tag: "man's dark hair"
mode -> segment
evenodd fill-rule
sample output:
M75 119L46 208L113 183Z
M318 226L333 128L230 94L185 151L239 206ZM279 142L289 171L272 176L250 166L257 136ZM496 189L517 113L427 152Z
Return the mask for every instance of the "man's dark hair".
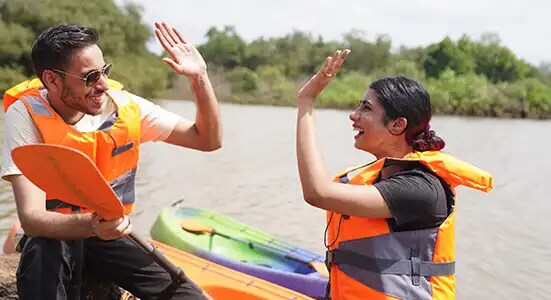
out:
M71 57L74 52L97 43L99 39L99 33L93 28L79 25L65 24L58 24L47 29L40 34L32 47L31 58L33 68L36 76L41 80L44 70L55 69L64 70L70 66Z

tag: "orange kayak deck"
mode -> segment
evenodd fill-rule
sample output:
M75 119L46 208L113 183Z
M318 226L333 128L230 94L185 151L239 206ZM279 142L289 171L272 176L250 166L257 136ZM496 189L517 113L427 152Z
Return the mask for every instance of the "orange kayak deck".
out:
M272 300L299 300L314 299L280 286L246 274L238 272L203 259L188 253L153 240L148 241L161 252L173 263L183 269L186 275L190 278L216 300L221 299L234 300L232 299L253 300L261 299Z

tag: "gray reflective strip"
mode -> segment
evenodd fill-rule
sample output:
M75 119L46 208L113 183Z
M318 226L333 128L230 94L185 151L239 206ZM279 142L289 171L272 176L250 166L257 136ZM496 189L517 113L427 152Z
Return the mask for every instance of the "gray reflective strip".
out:
M369 257L359 253L337 249L328 255L329 261L335 264L347 264L356 266L369 271L384 274L409 275L432 276L443 276L455 274L455 262L444 263L440 263L421 261L418 257L414 257L410 260L401 260L385 259Z
M421 262L432 262L434 248L437 236L438 228L431 228L422 230L395 232L373 237L340 242L339 250L359 253L366 257L376 258L375 264L380 269L389 269L390 274L367 270L359 266L344 263L336 265L339 270L361 283L379 292L401 299L432 299L432 290L429 276L413 273L429 273L433 271L428 265ZM402 275L390 271L404 271L400 269L407 267L411 270ZM448 273L450 266L437 271ZM393 266L395 262L399 262L395 270ZM412 272L414 267L418 272ZM389 264L384 262L394 262Z
M118 115L116 112L113 112L109 117L105 119L98 129L98 130L102 131L106 131L110 129L113 126L117 119Z
M30 106L32 111L35 115L46 116L50 117L52 114L50 110L48 108L39 98L30 96L25 96L21 98L26 101Z
M111 181L110 185L113 189L123 204L127 204L135 202L135 177L137 169L135 168L130 171L124 174L115 180ZM78 212L80 209L80 207L67 203L57 199L53 199L51 200L47 200L45 205L47 210L52 211L61 208L71 208L73 212Z
M53 199L51 200L47 200L46 203L46 210L53 211L60 208L72 208L70 209L74 212L76 212L80 211L80 207L62 201L57 199Z
M135 202L135 177L137 169L136 167L130 171L124 174L118 178L110 182L110 185L117 195L123 204L127 204Z
M129 150L133 148L134 144L132 141L120 147L115 148L112 152L112 156L115 156Z

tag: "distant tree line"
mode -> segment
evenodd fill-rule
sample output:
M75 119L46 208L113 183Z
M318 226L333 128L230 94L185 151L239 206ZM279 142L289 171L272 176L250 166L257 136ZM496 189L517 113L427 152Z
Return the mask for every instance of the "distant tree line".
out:
M247 43L237 33L234 27L227 26L222 29L212 28L207 32L207 42L199 47L200 51L210 64L223 68L232 84L232 96L234 101L292 105L296 91L305 80L318 70L326 56L332 54L334 50L348 48L352 50L338 78L320 95L320 105L327 107L354 108L371 81L383 76L405 75L421 81L430 91L435 113L484 116L546 118L551 117L551 67L547 64L534 66L519 58L509 49L501 45L498 35L488 33L475 40L465 35L455 42L447 37L436 43L423 47L393 49L391 39L386 35L380 35L370 41L364 32L355 30L345 34L342 41L324 41L321 37L298 31L279 37L259 38Z
M306 32L296 31L280 37L261 37L247 43L231 25L221 28L211 27L206 33L206 42L198 46L219 86L217 92L222 101L276 105L294 105L297 90L321 65L325 57L338 49L348 48L352 50L342 70L334 81L320 96L320 106L347 109L355 107L370 82L383 76L405 75L421 81L430 92L435 113L501 117L551 118L551 64L535 66L519 58L510 50L502 45L497 34L484 34L477 40L465 35L455 41L447 37L426 47L393 47L390 36L380 35L370 40L364 31L354 30L344 34L341 41L329 41ZM148 51L146 44L153 36L152 26L143 24L141 8L134 4L116 5L113 0L76 1L70 0L0 0L0 35L4 39L0 46L0 91L4 91L12 85L33 76L29 55L32 44L39 32L56 23L76 23L97 27L101 37L100 45L107 60L114 63L112 78L122 82L130 91L148 97L161 97L167 95L167 90L172 90L172 97L184 97L176 88L182 85L158 56Z

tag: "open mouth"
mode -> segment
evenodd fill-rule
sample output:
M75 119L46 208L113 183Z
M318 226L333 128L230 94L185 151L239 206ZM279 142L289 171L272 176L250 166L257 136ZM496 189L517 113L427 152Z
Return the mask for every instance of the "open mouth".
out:
M360 128L356 126L353 126L353 130L359 132L353 137L356 139L358 139L361 135L365 134L364 133L363 129Z
M102 92L101 94L97 94L89 96L90 101L91 100L96 104L101 105L103 97L104 94Z

